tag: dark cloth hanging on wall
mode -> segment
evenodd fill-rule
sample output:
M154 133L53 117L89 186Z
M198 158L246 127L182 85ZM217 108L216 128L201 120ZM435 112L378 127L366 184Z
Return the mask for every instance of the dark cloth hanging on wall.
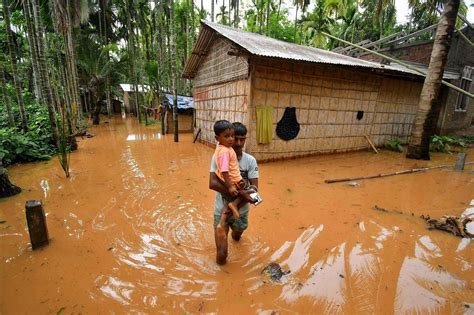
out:
M282 119L277 123L276 132L278 137L286 141L296 138L298 134L300 129L300 125L297 120L296 115L296 107L286 107Z

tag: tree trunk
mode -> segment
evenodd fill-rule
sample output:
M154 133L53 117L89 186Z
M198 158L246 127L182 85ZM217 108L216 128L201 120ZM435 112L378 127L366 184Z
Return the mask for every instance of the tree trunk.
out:
M10 127L15 127L15 123L13 114L9 97L7 94L6 87L5 73L3 68L1 64L0 65L0 83L2 95L2 100L4 104L6 109L9 126Z
M99 26L100 36L102 40L102 45L103 47L107 45L108 43L107 33L106 16L106 5L103 1L99 1ZM105 80L106 97L107 107L108 118L110 119L111 117L111 109L110 86L110 82L109 77L110 76L106 75ZM109 61L109 53L107 53L107 58ZM82 108L81 111L82 113Z
M5 23L5 27L6 31L10 57L10 61L11 65L17 99L20 113L21 123L22 129L24 132L28 131L27 118L26 112L24 104L22 92L21 81L18 73L17 64L17 55L16 46L14 45L12 32L10 28L10 13L8 0L3 0L3 10Z
M279 0L277 15L277 21L279 22L280 13L281 9L281 6L282 0Z
M231 4L231 0L229 0L228 3L229 4L228 17L229 21L228 19L228 25L230 26L232 25L231 20L231 11L232 7Z
M12 196L17 194L21 192L21 188L11 183L8 177L6 169L2 167L0 162L0 198Z
M214 14L215 8L214 1L216 0L211 0L211 21L214 22Z
M296 44L297 36L297 20L299 5L297 2L296 7L295 19L294 26L295 30L294 31L294 41Z
M67 51L69 52L68 61L70 71L69 75L71 76L71 89L72 103L68 106L70 111L72 122L70 133L73 134L77 132L77 126L80 122L82 118L82 109L80 111L78 74L77 70L75 54L74 40L72 20L71 5L71 0L66 0L67 8L68 20L66 37Z
M138 119L141 124L141 119L140 114L138 96L138 87L136 66L135 61L136 57L135 42L135 36L134 27L132 24L132 20L131 11L133 7L133 1L129 0L127 2L127 7L128 7L126 11L128 36L128 41L129 55L134 57L130 59L131 74L131 78L133 83L134 98L135 106L135 111Z
M191 35L192 43L194 44L196 36L195 27L195 7L194 0L191 0L191 27L190 32L191 30ZM192 50L192 47L191 48Z
M35 94L38 100L42 101L43 103L47 103L43 95L40 87L41 85L41 80L38 61L37 49L37 45L34 39L35 33L32 16L33 15L31 11L27 0L22 0L23 11L25 15L25 19L27 28L27 35L29 47L31 63L32 63L33 75L33 79L35 87Z
M239 0L233 0L235 1L234 14L234 27L236 28L238 27L239 19Z
M177 89L176 58L176 33L174 29L174 0L170 0L170 27L171 47L172 79L173 104L173 110L174 132L174 142L179 142L178 127L178 123L177 100Z
M266 15L266 34L268 37L269 31L270 14L270 6L271 0L267 0Z
M26 0L34 22L34 30L33 34L34 42L36 42L38 62L39 73L41 90L48 110L48 116L52 130L52 135L53 143L57 146L58 132L55 114L56 102L50 81L47 64L44 53L46 49L44 38L44 30L40 14L38 0Z
M414 121L406 158L430 160L429 149L430 138L433 132L433 127L436 123L436 115L437 109L435 105L439 94L442 77L450 46L456 19L460 3L460 0L447 0L439 22L434 42L429 66L420 97L417 113Z
M100 123L100 114L101 110L102 100L97 100L95 103L95 107L93 113L93 124L95 125L99 125Z
M201 6L200 13L200 19L203 19L204 17L204 13L203 0L201 0L201 4L200 8Z

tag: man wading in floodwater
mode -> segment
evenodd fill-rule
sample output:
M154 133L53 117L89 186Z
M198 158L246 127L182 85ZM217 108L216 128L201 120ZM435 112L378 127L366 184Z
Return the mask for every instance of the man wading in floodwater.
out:
M220 220L221 214L221 210L224 205L222 194L228 195L228 190L222 181L221 182L215 173L217 169L216 161L213 158L211 162L209 182L209 188L217 192L215 200L214 213L214 232L216 247L216 263L222 265L226 263L228 251L228 237L229 226L232 230L231 236L235 241L239 241L243 233L248 226L248 222L249 204L247 203L239 209L240 219L234 219L230 214L225 226L225 233L224 237L217 237L216 228ZM248 184L258 187L258 178L259 176L256 158L242 151L246 141L247 129L243 124L237 122L232 125L234 125L235 131L233 148L239 161L240 172L243 179Z

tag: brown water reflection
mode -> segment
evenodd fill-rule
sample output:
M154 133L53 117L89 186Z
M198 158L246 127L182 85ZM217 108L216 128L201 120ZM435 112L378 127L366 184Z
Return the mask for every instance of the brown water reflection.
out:
M474 177L473 173L442 170L363 181L356 188L345 184L323 184L324 179L366 175L418 167L454 163L455 156L437 155L429 162L407 160L400 154L385 152L379 155L368 152L320 156L260 165L261 191L265 201L251 211L249 229L239 243L231 242L228 265L219 268L214 261L215 254L212 226L213 193L207 189L209 161L213 149L192 142L192 135L181 135L180 143L174 143L172 135L161 136L155 127L141 127L132 119L119 119L92 129L96 137L79 141L80 150L72 154L71 178L66 180L56 160L12 167L9 171L12 181L25 189L22 194L0 202L0 216L7 222L0 225L1 274L0 313L5 314L30 313L54 313L64 307L66 313L141 312L147 313L168 312L270 313L274 311L284 313L472 313L474 302L473 248L471 243L438 231L428 231L419 215L461 214L474 196ZM42 199L47 213L51 242L49 246L33 253L29 247L24 215L24 202L29 199ZM259 271L273 260L292 272L279 284L263 283ZM373 210L374 205L401 212L382 212Z

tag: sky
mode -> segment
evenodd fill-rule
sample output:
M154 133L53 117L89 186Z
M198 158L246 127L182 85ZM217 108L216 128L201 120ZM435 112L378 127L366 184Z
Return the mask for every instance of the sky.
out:
M408 0L395 0L395 3L397 11L397 23L402 24L406 22L408 13ZM474 23L474 8L468 5L474 3L474 0L464 0L468 6L468 12L466 17L470 23ZM290 19L294 19L294 9L292 5L288 5L293 1L283 0L286 5L284 6L290 9L289 15ZM205 9L209 12L211 11L211 0L203 0L204 5ZM217 0L217 4L215 8L216 13L218 10L218 6L222 5L222 0ZM194 0L196 6L200 7L200 0ZM251 2L248 0L240 0L245 4L243 5L247 5ZM225 0L226 5L228 5L228 0Z

